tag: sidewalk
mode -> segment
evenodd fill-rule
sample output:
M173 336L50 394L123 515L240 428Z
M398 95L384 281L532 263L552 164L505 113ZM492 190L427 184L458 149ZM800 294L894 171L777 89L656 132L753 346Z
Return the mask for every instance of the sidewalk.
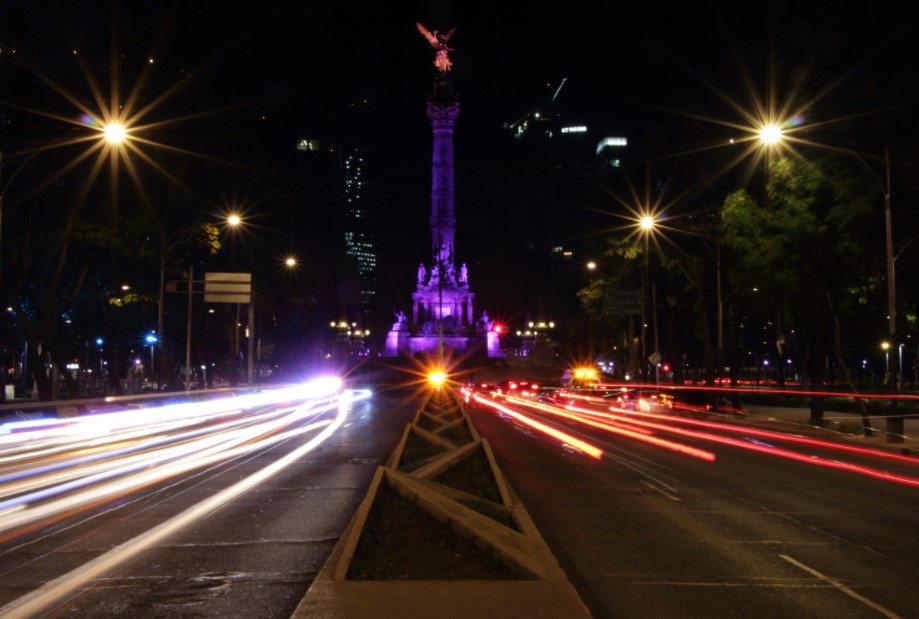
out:
M741 423L755 423L773 427L777 430L786 431L800 431L812 436L832 440L839 440L912 456L919 457L919 418L904 418L904 430L901 442L892 442L887 432L887 418L878 416L871 416L870 420L874 436L866 436L845 431L857 428L862 431L862 419L859 414L851 412L826 411L823 418L825 425L821 429L809 423L810 411L806 408L775 407L755 404L743 407L747 416L732 420ZM775 427L777 423L782 427Z

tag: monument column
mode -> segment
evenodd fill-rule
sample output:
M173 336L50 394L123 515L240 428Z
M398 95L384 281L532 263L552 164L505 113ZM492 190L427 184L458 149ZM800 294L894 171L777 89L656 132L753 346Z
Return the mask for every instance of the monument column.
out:
M427 106L427 114L432 124L433 136L432 185L432 208L430 222L432 237L432 249L433 263L439 267L440 277L444 279L447 275L447 265L454 265L454 243L456 222L454 211L454 180L453 135L454 125L459 113L459 104L452 92L451 83L447 80L438 80L435 84L435 91Z

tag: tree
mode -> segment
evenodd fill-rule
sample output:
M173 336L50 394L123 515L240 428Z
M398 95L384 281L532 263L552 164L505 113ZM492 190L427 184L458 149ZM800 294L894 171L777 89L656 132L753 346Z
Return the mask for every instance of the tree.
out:
M804 357L803 364L812 388L822 390L826 377L827 360L831 354L835 357L852 389L856 390L848 369L846 351L859 342L858 334L869 297L881 298L877 278L879 251L878 200L874 183L857 164L837 157L822 156L811 160L780 159L770 167L766 203L758 203L743 189L726 197L722 214L725 245L733 250L738 258L737 268L730 274L740 289L754 281L760 292L757 299L772 312L787 311L792 317ZM820 424L823 417L823 399L815 396L811 401L811 422ZM870 432L870 422L862 405L865 430Z

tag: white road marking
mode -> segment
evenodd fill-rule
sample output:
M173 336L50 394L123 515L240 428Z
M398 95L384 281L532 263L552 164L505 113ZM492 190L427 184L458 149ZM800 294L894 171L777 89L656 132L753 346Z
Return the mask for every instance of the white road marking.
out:
M900 619L900 616L888 610L876 603L864 597L838 581L786 555L778 555L783 559L801 569L813 575L873 609L884 615L892 619Z
M646 481L642 480L642 483L653 490L654 490L672 500L677 502L681 501L681 499Z
M853 507L853 505L823 494L811 491L789 484L788 487L803 493L809 494L820 498L826 500L841 504L847 507Z

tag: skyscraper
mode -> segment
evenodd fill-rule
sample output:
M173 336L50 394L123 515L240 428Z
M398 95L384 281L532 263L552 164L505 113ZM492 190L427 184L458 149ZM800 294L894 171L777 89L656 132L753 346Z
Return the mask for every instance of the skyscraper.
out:
M345 255L355 260L360 284L360 311L368 320L374 309L374 301L379 291L378 266L378 257L373 229L372 194L372 185L368 171L369 154L367 149L359 146L349 146L344 149L343 164L343 231L345 247Z
M604 249L604 232L612 223L603 213L617 207L609 194L622 192L622 177L619 170L628 148L628 138L609 130L608 120L599 116L582 96L566 97L567 80L562 80L549 94L516 120L504 125L514 137L514 164L510 181L518 200L510 208L518 209L514 221L519 221L516 253L526 262L518 267L522 273L534 273L534 279L528 287L542 292L534 311L549 314L538 318L559 320L576 310L575 291L583 285L582 272L587 261L598 257Z

